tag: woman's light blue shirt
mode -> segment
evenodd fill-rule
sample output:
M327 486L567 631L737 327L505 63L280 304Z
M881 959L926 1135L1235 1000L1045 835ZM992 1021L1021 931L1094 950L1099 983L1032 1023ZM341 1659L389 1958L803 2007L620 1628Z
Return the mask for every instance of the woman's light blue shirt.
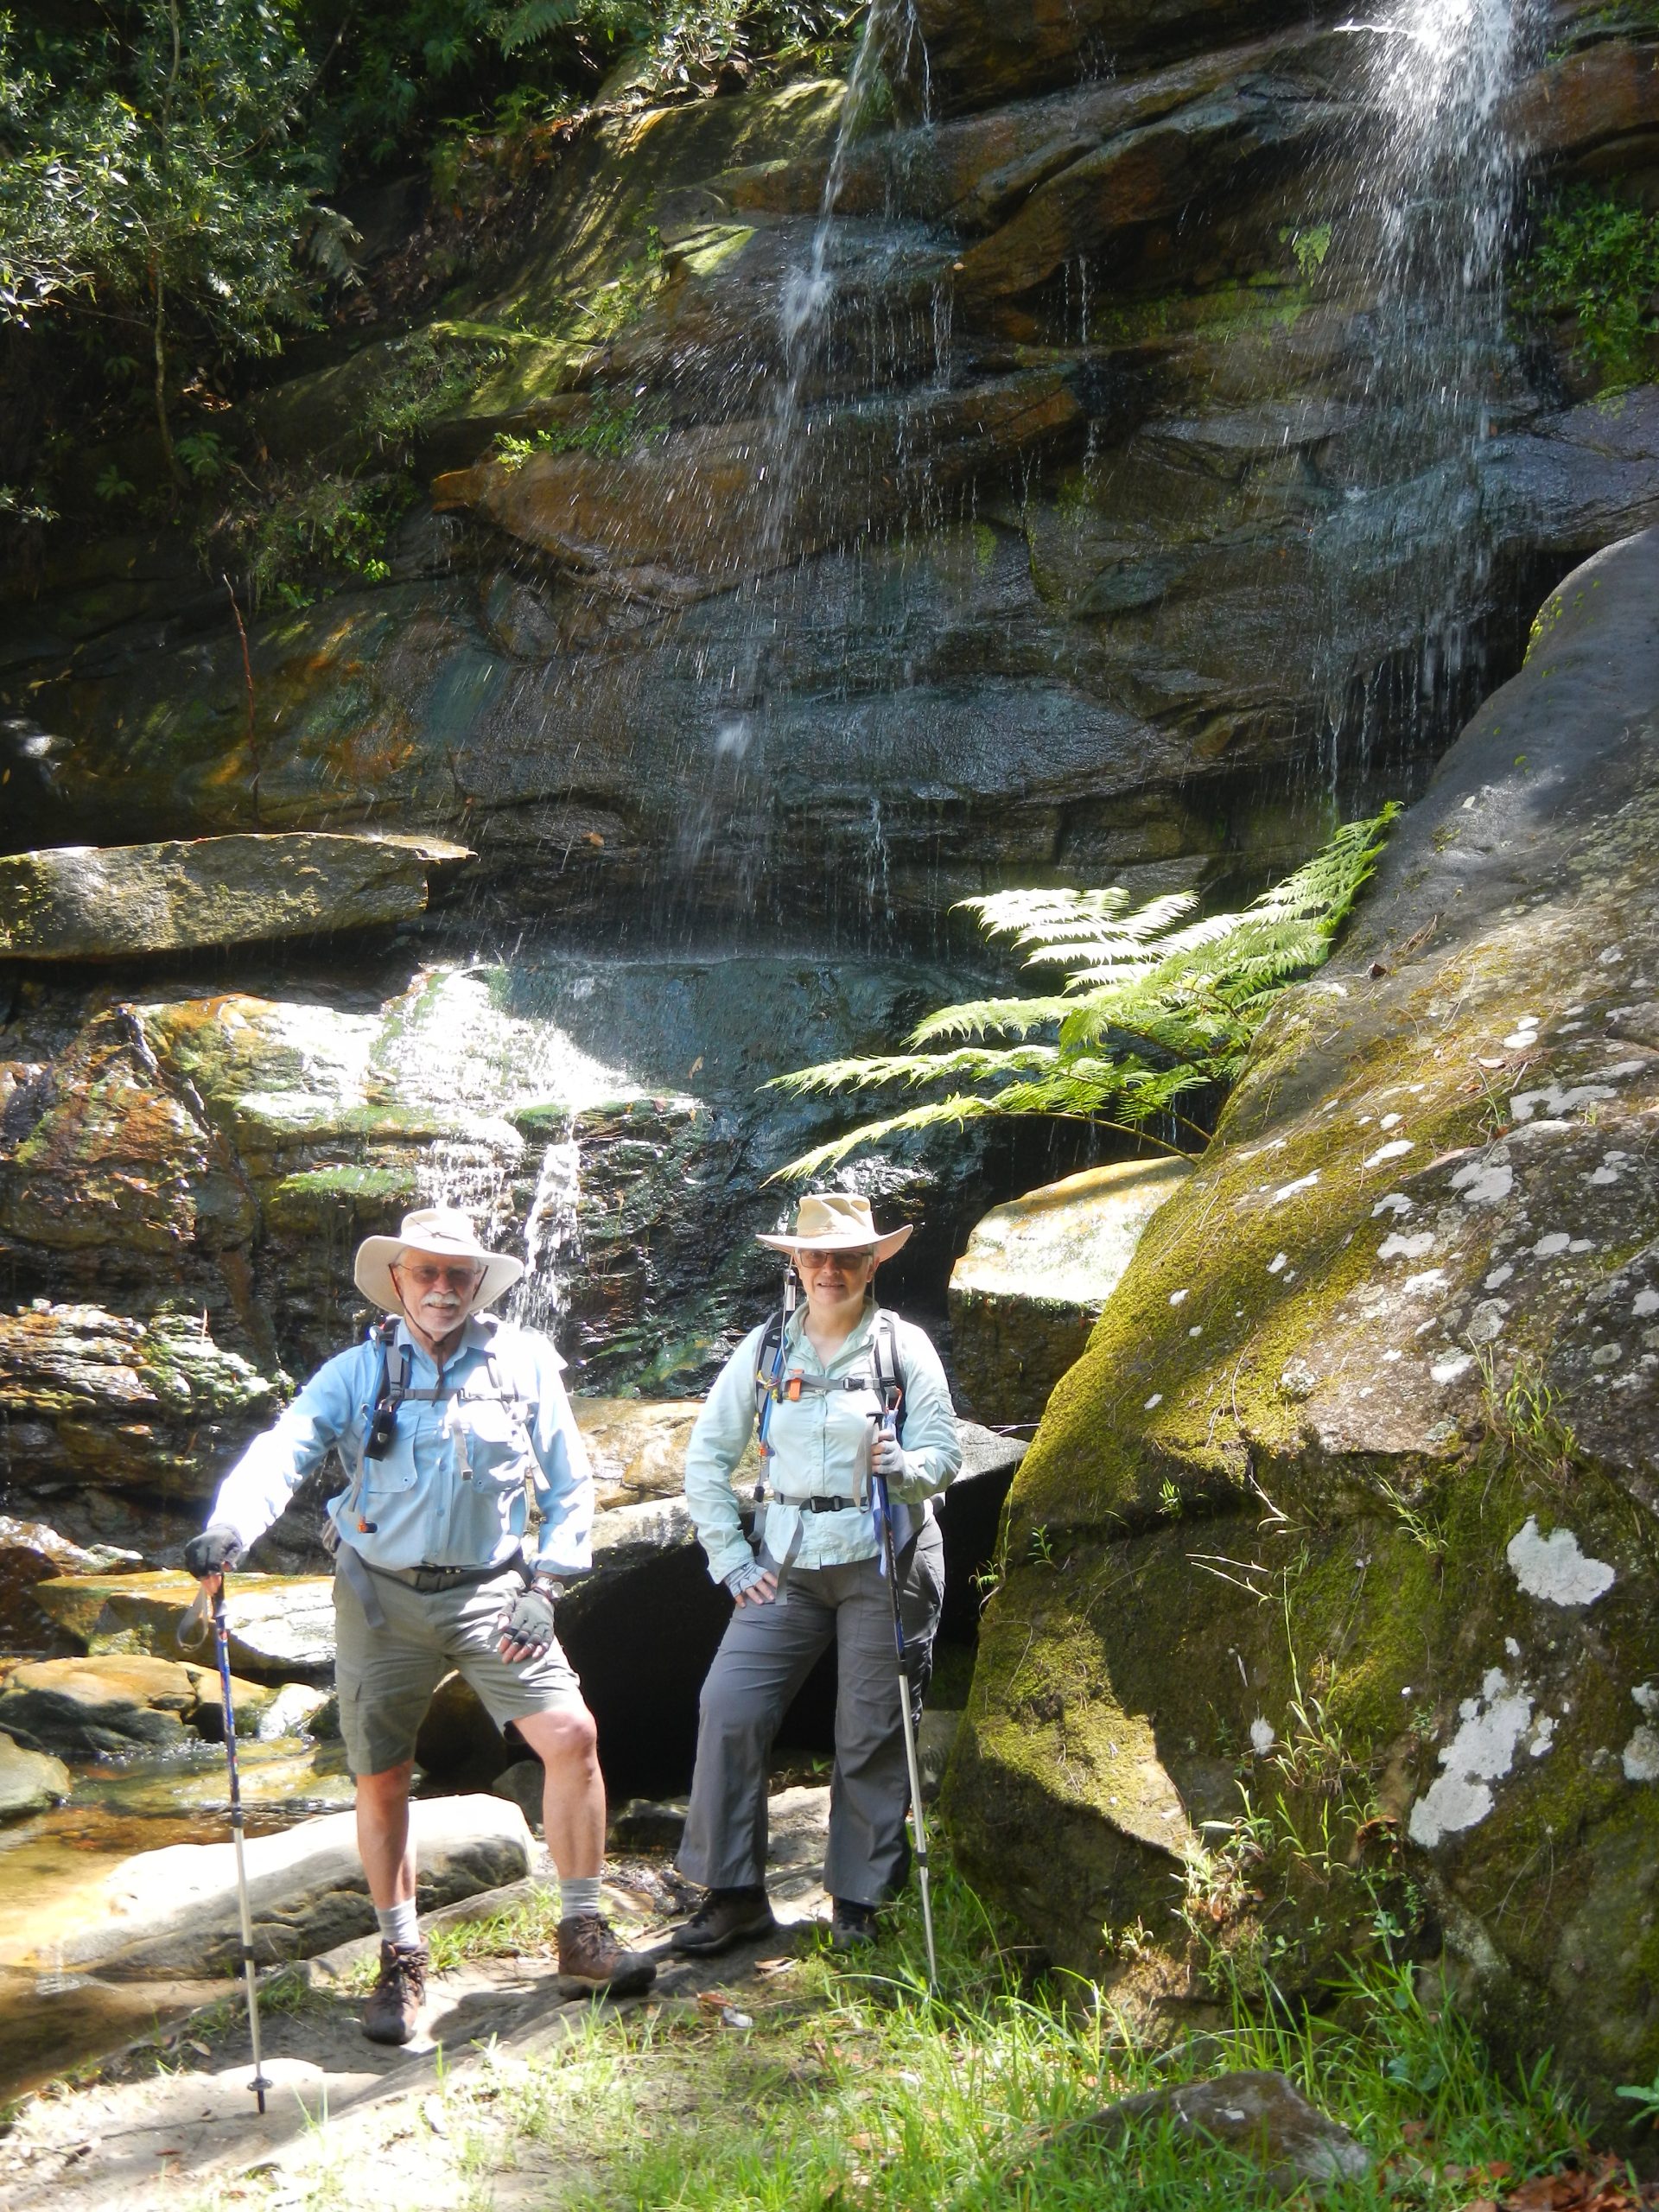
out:
M803 1513L793 1501L816 1496L867 1497L873 1414L880 1409L875 1392L836 1390L780 1400L773 1408L767 1437L776 1455L770 1460L764 1547L772 1560L803 1567L843 1564L875 1556L878 1547L868 1505L833 1513ZM750 1332L723 1368L697 1418L687 1449L684 1492L715 1580L720 1581L753 1556L743 1533L733 1476L755 1429L757 1414L755 1372L766 1332L765 1323ZM916 1506L947 1488L961 1465L961 1446L943 1365L925 1332L891 1316L905 1389L902 1445L908 1465L906 1478L890 1485L893 1498ZM804 1307L786 1325L785 1370L836 1379L874 1370L873 1338L876 1309L872 1307L826 1365L804 1332Z

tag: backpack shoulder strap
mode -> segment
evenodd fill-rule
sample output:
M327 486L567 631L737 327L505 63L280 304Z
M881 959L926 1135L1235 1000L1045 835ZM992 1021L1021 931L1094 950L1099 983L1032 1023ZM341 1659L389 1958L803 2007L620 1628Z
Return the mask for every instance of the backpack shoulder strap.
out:
M884 1400L889 1388L896 1389L899 1395L895 1429L902 1441L906 1409L906 1377L899 1351L897 1328L893 1317L886 1310L878 1308L871 1338L872 1357L877 1388Z

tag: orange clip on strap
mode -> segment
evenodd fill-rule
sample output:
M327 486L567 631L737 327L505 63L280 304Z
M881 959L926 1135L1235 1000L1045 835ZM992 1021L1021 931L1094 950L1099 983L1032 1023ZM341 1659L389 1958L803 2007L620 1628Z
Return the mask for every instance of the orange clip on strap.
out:
M783 1395L791 1402L798 1402L802 1395L802 1377L798 1373L788 1377L784 1387Z

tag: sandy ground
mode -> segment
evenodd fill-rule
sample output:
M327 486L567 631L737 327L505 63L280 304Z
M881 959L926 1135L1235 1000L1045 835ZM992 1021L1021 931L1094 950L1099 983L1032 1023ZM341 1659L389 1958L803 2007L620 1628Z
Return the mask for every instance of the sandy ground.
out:
M414 2212L459 2202L433 2091L454 2089L480 2067L499 2072L582 2030L594 2001L563 1996L553 1961L539 1956L473 1961L433 1980L420 2034L402 2050L373 2045L359 2031L360 1999L347 1985L358 1961L375 1948L372 1940L344 1946L307 1967L315 2000L295 2014L261 2010L268 2108L261 2118L250 2089L250 2045L244 2008L223 2004L22 2101L0 2145L0 2212L41 2206L168 2210L249 2199L276 2204L322 2165L372 2161L383 2202ZM714 1962L681 1963L666 1949L671 1892L646 1866L607 1890L607 1906L626 1941L658 1954L658 1977L651 1993L615 2009L692 2003L711 1985L738 1991L762 1958L786 1948L790 1930L828 1914L820 1879L829 1791L803 1787L773 1797L769 1887L785 1936L735 1949ZM531 2199L546 2203L558 2161L543 2152L495 2181L489 2195L499 2212ZM429 1926L488 1916L529 1892L529 1882L435 1915Z

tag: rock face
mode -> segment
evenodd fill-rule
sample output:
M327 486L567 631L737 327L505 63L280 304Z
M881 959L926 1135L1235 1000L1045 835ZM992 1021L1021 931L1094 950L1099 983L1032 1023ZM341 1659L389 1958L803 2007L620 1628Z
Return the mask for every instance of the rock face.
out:
M1546 601L1525 671L1481 709L1395 837L1333 969L1291 994L1262 1036L1210 1151L1129 1266L1081 1361L1057 1389L1008 1507L1009 1579L993 1601L948 1798L963 1861L1066 1960L1101 1969L1103 1924L1162 1926L1185 1895L1196 1974L1220 1945L1248 1980L1270 1929L1281 1989L1376 1942L1380 1904L1419 1945L1439 1939L1497 2042L1535 2053L1548 2045L1592 2102L1659 2063L1649 1874L1659 1841L1659 1596L1647 1533L1659 1503L1659 1198L1646 1137L1659 1103L1659 936L1650 886L1659 820L1659 531L1647 531L1586 563ZM1241 1776L1306 1839L1325 1805L1346 1840L1315 1886L1286 1838L1216 1846Z
M57 1758L20 1745L10 1735L0 1732L0 1822L47 1808L70 1795L71 1780L67 1768Z
M102 1911L92 1925L67 1936L56 1951L62 1965L108 1974L199 1974L220 1970L239 1959L240 1936L232 1845L175 1845L122 1861L103 1882ZM355 1844L355 1815L346 1812L308 1821L281 1834L253 1838L245 1846L257 1957L264 1964L310 1956L373 1929L375 1922ZM411 1833L419 1858L418 1904L423 1913L529 1874L532 1854L531 1840L518 1807L486 1796L417 1800L411 1804Z
M1037 1421L1057 1381L1080 1357L1101 1309L1123 1274L1147 1224L1191 1170L1186 1160L1167 1157L1094 1168L1036 1190L992 1211L976 1226L950 1277L949 1298L953 1361L970 1402L1009 1422Z
M226 1606L232 1667L237 1673L263 1682L318 1682L331 1680L334 1657L333 1577L238 1574L230 1581ZM179 1620L195 1599L198 1585L183 1572L162 1571L114 1577L66 1576L36 1585L33 1595L39 1608L92 1654L143 1651L165 1658L177 1657L175 1632Z
M300 833L276 836L242 835L142 845L64 848L0 857L0 956L39 960L108 959L385 925L411 919L425 911L429 863L469 860L467 849L436 840Z

